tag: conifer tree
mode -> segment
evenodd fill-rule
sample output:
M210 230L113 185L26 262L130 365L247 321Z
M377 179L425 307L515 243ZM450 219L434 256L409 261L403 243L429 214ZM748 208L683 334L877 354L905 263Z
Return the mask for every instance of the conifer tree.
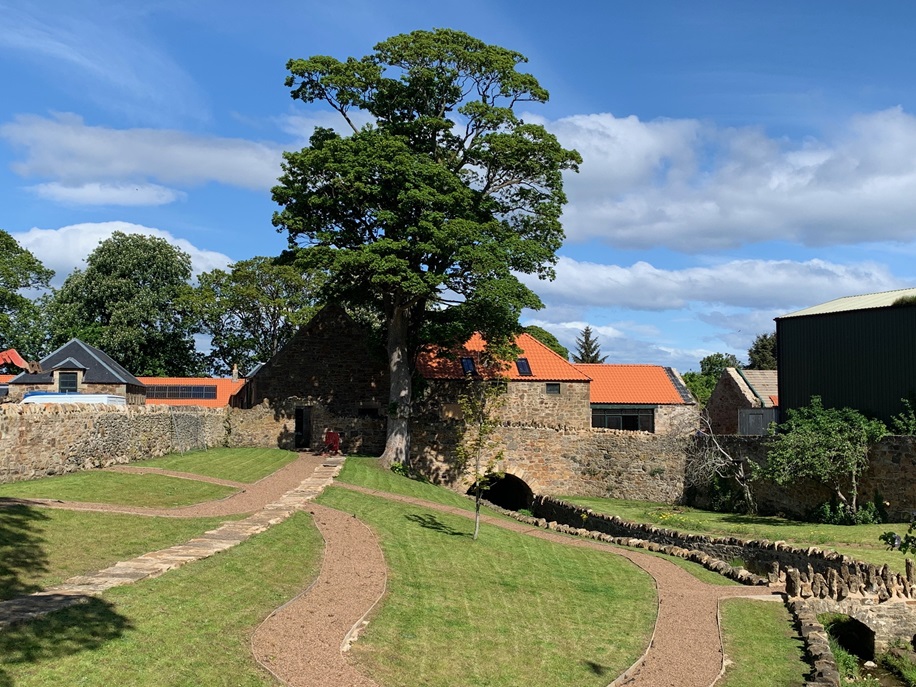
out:
M573 354L573 361L576 363L604 363L607 356L602 356L597 337L594 336L590 326L587 325L581 332L580 336L576 338L576 350Z

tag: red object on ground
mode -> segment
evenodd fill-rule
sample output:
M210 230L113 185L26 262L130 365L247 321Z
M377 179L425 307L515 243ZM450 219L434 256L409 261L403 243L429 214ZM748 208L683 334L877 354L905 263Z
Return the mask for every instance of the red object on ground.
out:
M338 432L332 431L327 431L324 438L324 445L321 451L321 454L335 454L339 452L340 446L340 436Z

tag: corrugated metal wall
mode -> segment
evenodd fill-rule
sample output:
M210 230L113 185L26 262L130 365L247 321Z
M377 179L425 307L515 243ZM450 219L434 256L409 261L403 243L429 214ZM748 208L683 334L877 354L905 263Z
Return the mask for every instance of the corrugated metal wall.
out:
M907 306L777 319L780 415L784 418L786 410L807 405L812 395L820 395L826 407L850 407L887 422L902 409L900 398L916 398L916 307Z

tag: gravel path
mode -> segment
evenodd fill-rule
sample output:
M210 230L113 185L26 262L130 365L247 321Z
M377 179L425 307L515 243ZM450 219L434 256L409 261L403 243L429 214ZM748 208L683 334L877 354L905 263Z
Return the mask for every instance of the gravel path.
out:
M374 533L358 519L340 511L314 505L309 508L326 543L320 575L308 590L273 613L257 630L252 639L252 650L257 660L276 677L292 687L377 687L376 683L361 674L345 660L343 654L362 626L364 618L384 594L387 580L385 560Z
M739 597L774 597L774 591L765 587L721 586L704 583L670 561L643 553L591 540L580 539L532 527L526 524L482 515L481 522L565 545L598 549L626 557L653 577L657 586L659 603L657 620L650 646L643 658L611 684L615 687L709 687L723 671L724 657L720 633L718 604L720 599ZM431 502L369 489L335 481L336 486L467 518L475 517L472 512ZM325 687L346 687L347 683L324 682ZM355 562L361 554L355 551L351 553Z
M238 485L232 482L229 486L244 486L240 491L222 499L177 508L150 508L45 499L14 499L0 498L0 505L13 503L70 510L84 510L164 517L216 517L255 512L294 489L325 461L326 457L301 453L298 459L286 465L277 471L253 484ZM210 482L215 478L180 473L187 478Z

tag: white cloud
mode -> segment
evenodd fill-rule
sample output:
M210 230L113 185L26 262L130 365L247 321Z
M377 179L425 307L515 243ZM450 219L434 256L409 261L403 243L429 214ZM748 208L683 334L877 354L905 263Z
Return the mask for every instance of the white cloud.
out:
M108 238L116 231L131 234L142 234L162 238L190 255L194 274L218 268L224 268L233 261L222 253L198 248L185 239L176 238L167 231L121 221L74 224L55 229L33 228L27 231L12 234L19 244L30 251L46 266L55 271L54 285L59 286L70 272L77 268L83 268L85 259L102 241Z
M856 244L866 241L911 240L916 214L916 118L898 107L854 118L832 139L795 141L771 138L757 128L721 128L694 120L663 120L643 122L633 117L617 118L610 114L576 116L545 123L565 145L577 147L584 159L580 174L567 175L567 191L570 201L564 213L564 224L572 240L600 239L614 246L639 249L662 246L693 254L771 240L783 240L812 245Z
M646 262L638 262L628 267L576 261L562 256L557 263L555 282L542 282L527 276L522 279L549 305L567 307L597 307L657 311L682 309L694 303L714 304L744 308L788 310L851 294L889 290L909 286L896 277L883 265L872 263L843 265L815 259L806 261L778 260L734 260L715 265L674 270L660 269Z
M65 204L82 205L152 206L163 205L185 198L185 193L155 184L128 184L118 183L110 184L92 183L70 186L55 182L51 182L30 187L31 191L44 198Z
M241 139L200 136L173 130L141 129L117 129L86 125L80 116L72 114L57 114L52 118L24 114L0 126L0 136L25 152L25 158L13 164L13 170L21 176L51 178L64 185L135 183L144 184L155 182L172 185L197 185L213 182L255 190L267 190L274 184L281 171L282 150L280 146Z

